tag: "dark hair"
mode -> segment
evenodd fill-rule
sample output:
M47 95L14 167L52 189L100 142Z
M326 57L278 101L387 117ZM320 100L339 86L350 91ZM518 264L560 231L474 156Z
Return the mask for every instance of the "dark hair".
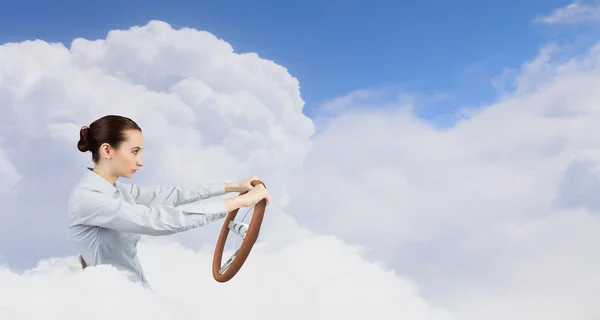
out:
M107 143L117 149L126 138L125 131L130 130L135 130L142 131L140 127L132 120L126 117L115 115L108 115L98 119L91 123L89 127L85 126L80 129L80 139L77 144L78 149L82 152L92 151L92 160L97 163L99 159L99 149L102 144Z

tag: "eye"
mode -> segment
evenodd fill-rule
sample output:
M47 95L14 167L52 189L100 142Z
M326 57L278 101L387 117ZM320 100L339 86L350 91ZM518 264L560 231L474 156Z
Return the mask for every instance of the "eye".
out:
M136 154L137 154L139 150L134 150L133 153Z

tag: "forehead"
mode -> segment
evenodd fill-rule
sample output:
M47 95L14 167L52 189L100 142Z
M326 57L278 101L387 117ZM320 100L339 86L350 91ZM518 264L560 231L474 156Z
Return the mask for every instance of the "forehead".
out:
M136 130L128 130L124 132L126 138L123 144L129 147L135 147L133 146L143 147L144 139L143 140L143 135L140 131Z

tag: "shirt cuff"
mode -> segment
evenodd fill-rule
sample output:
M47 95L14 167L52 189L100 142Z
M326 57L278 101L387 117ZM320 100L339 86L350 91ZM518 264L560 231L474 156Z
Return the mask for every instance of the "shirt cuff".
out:
M225 189L225 183L223 182L218 182L214 183L211 183L207 185L207 187L209 191L210 197L212 197L224 195L226 194Z
M210 214L216 215L220 217L224 217L228 214L224 199L213 199L215 200L210 201L212 200L207 201L206 206L206 211L209 215Z

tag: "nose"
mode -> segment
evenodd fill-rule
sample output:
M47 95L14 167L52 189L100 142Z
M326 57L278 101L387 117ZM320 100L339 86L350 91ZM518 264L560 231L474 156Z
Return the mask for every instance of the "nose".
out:
M140 159L141 160L137 161L137 164L139 167L143 167L144 164L142 160Z

